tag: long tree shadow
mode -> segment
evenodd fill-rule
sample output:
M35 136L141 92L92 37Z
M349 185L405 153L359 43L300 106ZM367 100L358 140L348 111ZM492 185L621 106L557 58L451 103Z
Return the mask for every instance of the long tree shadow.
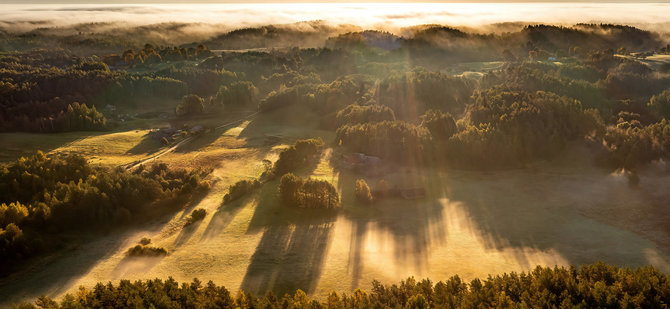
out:
M339 210L309 209L304 209L286 206L280 203L277 193L278 180L274 179L265 183L258 192L256 196L257 202L255 211L246 232L251 234L262 231L263 235L253 255L242 283L241 288L257 295L261 295L269 291L276 293L293 293L297 288L310 293L314 290L319 279L332 236L332 230ZM299 174L308 173L312 169L307 169Z
M129 257L125 256L122 260L114 269L111 274L111 279L124 279L130 276L135 276L139 274L143 274L147 273L154 267L163 260L164 257Z
M2 145L0 152L0 162L8 161L12 161L21 157L33 155L37 150L47 153L72 144L78 141L86 138L109 134L109 132L77 132L55 133L22 133L15 132L11 133L0 133L0 145Z
M30 261L30 268L23 269L0 280L0 303L0 307L8 307L23 300L34 299L41 295L55 297L64 293L73 287L79 278L87 274L101 261L108 259L124 246L124 240L137 231L120 228L104 232L108 235L114 235L101 238L99 233L92 234L85 240L81 240L72 248L62 250L44 258Z
M234 201L228 204L221 205L214 214L203 234L200 241L206 241L214 238L222 232L232 221L242 208L253 199L256 193L252 193L253 196L247 196Z
M269 227L264 231L263 236L253 255L242 283L241 288L256 295L262 295L269 291L280 294L291 293L298 289L310 293L314 291L321 273L324 261L328 250L333 224L332 218L326 218L312 222L293 225L274 225Z
M623 199L633 203L635 192L624 182L614 180L610 174L595 174L557 175L549 173L524 171L507 171L490 173L459 173L451 183L450 202L460 203L467 214L469 222L463 223L470 226L487 249L512 254L519 265L526 268L534 267L539 261L528 253L529 249L538 252L554 252L571 264L585 264L603 260L609 263L628 266L640 266L650 264L648 252L658 252L653 243L629 231L583 215L584 211L594 213L596 217L603 216L609 211L624 211L617 215L626 216L633 214L633 209L627 210L623 207L616 207Z
M353 289L358 287L364 265L364 256L370 253L365 250L370 232L377 241L376 246L388 247L396 267L401 268L410 268L418 273L426 270L431 248L437 246L443 245L446 238L443 213L443 205L431 197L443 195L446 185L441 177L431 177L410 171L411 169L402 168L395 173L382 176L370 177L365 177L346 171L340 172L338 176L338 188L341 192L345 215L351 222L351 230L348 267L351 277ZM428 192L425 199L409 200L394 198L381 199L370 205L361 204L354 199L354 188L356 179L367 178L370 187L374 190L379 180L384 179L390 187L403 188L424 188ZM383 243L383 236L387 236L391 243Z
M202 219L188 225L184 226L175 240L174 244L177 248L179 247L188 241L193 235L198 228L202 223Z
M126 152L126 154L134 155L141 154L150 154L154 153L160 149L164 146L161 141L151 136L149 132L142 137L141 141Z

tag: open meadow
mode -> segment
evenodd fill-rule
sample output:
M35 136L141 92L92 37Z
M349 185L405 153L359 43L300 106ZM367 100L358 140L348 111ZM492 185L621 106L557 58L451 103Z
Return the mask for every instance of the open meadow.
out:
M313 210L294 210L280 204L277 195L277 181L266 182L259 191L230 204L222 205L222 198L229 185L239 180L257 178L263 171L262 159L276 161L277 153L295 140L307 136L330 137L328 132L317 130L317 123L299 122L289 114L275 113L245 121L234 127L208 133L156 160L170 165L212 167L210 181L214 184L206 196L183 207L180 211L150 221L130 229L111 229L91 236L63 250L42 258L35 265L0 280L0 295L9 295L1 306L42 295L56 297L100 282L171 277L178 281L211 280L234 291L241 289L259 295L272 291L279 295L301 289L322 300L333 290L349 292L357 288L369 289L373 280L390 283L410 277L446 278L457 274L467 280L499 273L530 270L537 265L562 266L600 261L631 267L652 265L665 272L670 271L670 239L666 222L670 217L664 202L670 197L668 191L659 189L670 184L670 178L657 166L642 173L652 187L631 188L623 176L590 166L580 152L568 152L559 160L542 162L520 169L487 172L400 167L382 176L392 185L427 188L427 196L420 200L387 199L371 205L360 205L352 198L356 175L347 171L338 171L331 166L332 148L327 149L316 167L300 173L333 182L342 197L341 212L323 215ZM100 134L71 140L71 134L55 134L53 140L67 141L52 152L85 150L90 162L98 164L124 164L160 148L128 156L127 151L144 143L142 130ZM145 236L170 253L163 257L127 257L125 251ZM202 221L183 227L187 216L195 208L207 209L207 215ZM269 132L282 137L281 143L270 145L263 142ZM7 134L3 137L15 139L17 147L24 134ZM365 178L374 184L381 176Z

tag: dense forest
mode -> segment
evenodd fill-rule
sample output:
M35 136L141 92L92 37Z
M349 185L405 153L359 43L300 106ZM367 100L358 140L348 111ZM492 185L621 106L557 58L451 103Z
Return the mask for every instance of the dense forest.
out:
M275 295L271 292L261 297L240 291L236 293L210 282L203 283L197 279L180 284L171 278L165 281L158 279L132 282L122 279L118 284L108 283L99 283L91 289L82 288L76 295L68 294L59 300L41 297L33 303L22 303L16 308L118 308L123 307L154 308L662 308L667 307L670 301L670 277L651 267L631 269L597 263L578 267L538 267L529 272L503 274L467 282L456 275L444 281L434 282L428 279L418 280L410 278L397 284L387 285L374 281L370 292L358 289L349 294L332 291L326 299L320 300L311 299L307 294L299 290L292 295Z
M586 141L603 145L594 150L602 165L632 170L654 160L667 157L667 124L670 84L668 66L653 67L640 61L652 53L667 53L667 45L658 34L626 26L599 24L580 24L569 27L542 25L527 26L517 32L483 35L440 26L415 27L402 37L382 31L367 31L338 34L336 30L311 23L312 31L273 27L238 30L203 42L176 46L154 44L106 45L105 52L76 49L74 38L53 32L7 33L0 41L0 46L16 51L0 53L0 131L58 132L78 130L113 130L120 120L107 108L131 109L144 101L159 98L176 101L174 117L219 113L242 107L257 108L264 113L289 109L304 109L316 112L323 127L337 132L336 144L346 151L360 152L397 162L428 164L436 162L467 168L509 167L551 157L573 141ZM456 74L464 62L478 62L500 62L500 68L487 70L477 76ZM312 39L321 30L325 47L301 49L299 42ZM282 39L294 38L294 48L270 49L272 43ZM213 52L208 46L219 48L269 48L264 50ZM279 160L277 176L290 171L286 160ZM41 43L50 42L62 49L37 49ZM493 152L500 154L494 158L488 155Z
M166 164L157 164L128 171L124 169L93 166L82 157L77 155L62 157L47 156L38 151L34 156L17 160L0 170L0 236L0 275L16 269L16 265L40 253L66 246L68 239L73 240L72 236L83 231L93 231L143 221L164 213L190 200L193 195L208 189L209 185L204 179L208 172L168 168Z

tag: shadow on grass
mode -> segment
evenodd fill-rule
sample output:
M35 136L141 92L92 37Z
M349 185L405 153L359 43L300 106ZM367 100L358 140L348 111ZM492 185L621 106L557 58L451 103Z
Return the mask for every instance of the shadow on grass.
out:
M255 193L251 193L246 196L226 204L221 205L214 214L203 234L200 241L206 241L214 238L222 232L232 221L240 210L252 200Z
M134 155L141 154L150 154L154 153L160 149L164 146L160 141L151 136L150 136L149 132L142 137L141 141L126 152L126 154Z
M279 181L275 179L265 183L258 193L257 197L258 203L248 228L248 233L255 233L262 231L263 235L252 257L242 284L241 288L256 295L262 295L269 291L279 294L294 292L297 288L307 292L313 292L318 282L332 236L332 228L340 210L305 209L285 206L280 203L277 194L277 186Z
M180 153L187 153L197 151L210 145L225 133L225 130L217 130L208 133L204 133L196 136L189 142L179 146L175 150L175 152Z
M444 180L438 177L429 177L415 172L410 168L400 168L397 173L374 177L365 177L346 171L340 172L338 176L338 189L341 193L345 217L351 222L351 233L348 266L352 282L352 287L358 287L362 271L364 267L361 257L364 253L368 233L386 234L390 236L394 263L410 267L417 272L421 272L427 268L429 254L432 247L443 245L446 238L445 224L443 214L443 205L431 197L443 195L445 186ZM370 205L361 204L354 199L354 187L357 179L365 179L374 191L379 180L384 179L389 187L406 188L424 188L427 192L427 198L415 200L405 200L397 198L391 198L381 199Z
M175 240L174 244L177 248L184 244L185 243L190 239L201 224L202 224L203 220L199 220L195 222L184 226Z
M637 193L625 181L618 182L604 173L598 176L583 174L575 177L518 171L507 171L483 174L472 178L453 181L449 200L460 203L469 216L467 224L472 226L487 249L507 252L513 255L518 264L526 268L533 268L539 262L527 251L554 252L568 263L577 265L593 263L599 260L614 264L635 267L649 264L649 252L659 252L654 244L627 230L597 219L599 217L607 217L607 212L615 210L617 216L627 217L636 214L635 206L617 208L617 195L624 201ZM595 214L596 220L583 215L582 210Z
M0 152L0 162L15 160L23 156L25 157L33 155L39 150L47 153L54 150L68 145L88 137L92 137L111 133L109 132L97 132L76 132L54 133L23 133L19 132L11 133L0 133L0 145L2 145L2 149Z
M115 279L124 279L130 276L136 276L140 274L144 274L148 272L161 261L165 257L131 257L126 256L122 260L114 269L111 274L111 277Z
M198 205L210 194L210 190L206 190L208 191L198 192L194 193L190 200L183 206L183 211L180 217L179 216L179 220L182 220L191 214L192 212L196 207ZM213 187L214 183L210 185Z
M252 257L241 286L242 289L257 295L261 295L271 291L279 295L286 293L293 293L297 288L309 293L314 291L321 273L330 242L333 223L332 219L324 218L320 220L314 220L310 222L293 225L274 225L269 227L263 232L263 236Z
M16 272L0 280L0 302L0 307L4 308L25 300L33 300L39 296L44 295L55 297L61 295L73 287L81 277L89 273L98 263L111 257L119 250L124 243L119 239L124 239L134 232L126 230L126 235L117 231L111 233L120 237L108 237L102 240L97 236L93 235L89 240L79 241L75 247L58 251L46 257L29 261L27 265Z

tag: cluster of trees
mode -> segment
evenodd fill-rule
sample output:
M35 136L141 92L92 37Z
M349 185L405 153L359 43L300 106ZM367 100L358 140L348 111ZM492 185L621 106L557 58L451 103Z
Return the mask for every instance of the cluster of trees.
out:
M281 87L278 90L270 92L267 97L260 101L259 106L259 110L263 112L267 112L278 109L287 107L295 104L301 107L309 107L314 100L313 85L307 84L301 84L289 88L285 87Z
M203 114L205 111L205 100L201 97L195 94L190 94L183 97L180 103L176 106L175 110L175 114L177 117L181 117L193 115Z
M31 54L18 53L11 56L0 56L0 107L0 129L7 130L18 130L41 131L51 127L52 118L57 122L64 116L60 113L72 115L67 108L77 102L90 104L101 94L113 84L115 80L121 78L121 74L110 72L106 65L87 59L73 57L69 60L61 59L66 56L73 56L66 53L48 52L44 51ZM62 125L63 130L76 129Z
M186 94L189 84L169 77L145 75L133 75L120 71L110 71L107 65L94 58L78 57L66 51L36 51L28 53L15 53L10 56L0 55L0 126L0 130L14 131L58 132L63 131L101 129L103 125L98 112L78 111L77 104L91 109L109 104L123 106L131 106L142 100L149 98L177 98ZM93 119L85 125L69 125L68 116L79 117L80 115ZM70 110L70 105L75 111Z
M474 90L474 85L463 78L452 76L438 72L428 71L422 68L417 68L409 72L402 71L394 73L381 80L374 97L376 102L391 107L398 118L411 121L428 109L437 109L455 112L462 110Z
M203 44L199 44L194 47L183 48L179 47L157 47L147 43L143 48L138 50L128 49L124 51L121 55L115 54L106 55L102 57L102 61L109 66L129 67L136 66L152 65L164 62L175 62L187 60L199 60L213 57L214 53Z
M26 115L11 118L5 121L0 117L0 131L21 131L47 133L73 131L96 131L105 130L109 128L107 120L102 113L98 112L95 106L89 108L86 104L80 104L77 102L73 102L64 109L50 116L42 116L35 118L30 118ZM58 98L55 98L49 102L62 101Z
M547 92L540 91L533 93L522 91L511 91L498 87L476 93L472 104L468 106L466 127L451 137L449 143L451 158L465 164L477 166L503 165L524 162L539 158L548 158L564 147L567 142L588 135L596 122L593 113L585 113L579 101Z
M650 100L648 104L649 108L655 112L658 116L666 119L670 119L670 88L660 93L653 96Z
M303 291L298 290L292 295L276 296L271 292L260 298L241 290L234 296L225 287L216 285L210 280L206 285L196 279L189 283L180 284L171 278L164 281L159 279L140 281L121 280L118 284L100 283L90 289L83 288L79 293L65 295L59 302L47 297L39 297L33 304L23 303L16 306L21 309L38 308L94 308L102 306L113 307L202 308L400 308L664 308L670 301L670 277L651 267L630 269L599 263L578 267L536 267L533 271L490 276L485 279L474 279L468 282L456 275L444 281L434 282L428 279L418 280L410 278L397 284L387 285L374 280L370 291L358 289L349 294L332 291L323 301L312 300Z
M305 179L298 177L291 173L288 173L281 177L278 189L281 200L286 205L304 208L331 209L339 207L340 203L339 195L336 189L330 182L324 180L310 179L312 178Z
M186 84L190 93L196 94L203 97L210 96L214 96L222 85L228 85L233 83L239 81L237 74L223 69L213 69L190 66L191 65L184 65L179 67L171 66L167 68L156 71L151 75L180 81Z
M289 172L293 172L302 167L306 167L318 163L324 144L320 138L315 139L310 139L298 140L294 145L287 148L280 152L279 157L274 163L271 172L270 176L279 177Z
M626 121L622 119L616 126L608 126L604 135L604 140L608 148L608 156L606 161L616 167L621 167L630 170L634 170L654 160L670 158L670 124L669 120L665 119L657 123L646 126L642 126L639 122L633 121Z
M259 106L261 111L266 112L281 108L295 104L302 108L312 110L324 115L328 115L334 113L352 103L370 103L369 93L371 89L371 82L368 77L360 75L345 75L341 76L329 83L319 83L318 75L311 73L307 73L307 75L297 75L302 77L299 83L295 82L289 84L293 84L292 87L282 83L278 89L270 92L266 98L261 101Z
M431 134L434 140L439 141L443 141L447 140L456 133L458 129L454 117L449 113L445 113L438 110L428 110L421 118L421 126L425 127Z
M166 164L156 164L146 168L140 167L131 172L120 168L93 167L81 156L73 155L62 158L56 157L47 157L41 151L30 157L19 159L0 170L0 206L1 237L6 241L0 241L0 274L11 270L15 264L41 251L52 249L60 245L59 235L64 232L98 229L145 219L148 215L170 210L174 206L187 202L193 195L208 189L209 185L204 179L208 171L192 171L168 168Z
M395 121L395 115L392 109L383 105L360 105L352 104L339 111L336 115L336 123L338 128L344 125L351 125L365 123L385 121Z
M559 65L543 63L522 63L510 65L501 70L487 73L482 80L482 90L500 85L514 90L531 92L542 91L549 92L579 100L583 103L586 108L596 108L604 113L608 113L610 108L606 89L597 81L601 77L593 67L586 68L579 66L576 69L574 64ZM595 74L597 79L593 80Z
M223 203L227 204L238 199L251 192L259 188L260 188L261 184L259 180L255 179L253 180L241 180L232 185L229 186L228 193L225 194L223 198Z
M336 139L342 146L351 151L363 153L389 160L400 162L405 162L422 156L425 145L430 139L430 134L426 128L403 121L385 121L370 123L365 123L350 125L345 125L339 128L336 132Z
M224 85L220 87L216 95L216 102L221 105L228 106L246 106L256 102L259 94L257 89L254 84L248 81L241 81L239 82L234 82L228 85Z

